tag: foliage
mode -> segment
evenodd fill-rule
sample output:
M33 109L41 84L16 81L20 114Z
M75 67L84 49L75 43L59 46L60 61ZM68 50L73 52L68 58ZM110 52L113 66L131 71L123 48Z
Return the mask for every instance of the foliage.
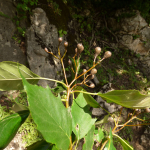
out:
M21 35L23 37L25 37L25 33L26 29L21 27L20 25L20 21L26 18L27 18L28 14L32 13L31 12L31 7L35 5L37 5L38 1L39 0L20 0L22 1L17 1L17 7L16 5L17 15L11 20L13 20L17 27L17 30L20 36ZM13 39L17 40L15 39L19 37L14 35L13 38Z
M9 16L0 11L0 16L7 18L11 18Z
M55 0L47 0L49 6L53 9L54 13L59 14L57 15L61 15L61 9L60 9L58 4L55 2L53 1Z
M0 62L0 89L3 90L18 89L22 89L22 82L25 91L27 92L28 107L20 107L20 111L7 117L0 121L1 127L4 130L1 130L3 136L2 143L0 146L1 149L6 147L22 124L26 119L29 114L29 110L33 119L37 126L37 128L43 136L43 140L32 145L28 148L38 147L46 149L48 148L58 150L58 149L65 150L72 150L74 145L76 150L79 142L84 139L83 150L87 149L92 150L93 144L95 139L97 143L97 148L106 150L115 150L113 143L113 136L117 136L121 144L124 149L133 149L128 143L119 136L115 134L124 128L124 127L129 125L134 126L134 124L131 124L134 119L139 119L138 116L141 113L134 108L143 108L150 107L150 95L141 95L138 91L132 90L118 90L109 92L104 94L100 93L90 93L83 89L81 84L94 89L95 85L89 82L94 76L97 72L95 67L101 63L105 59L111 56L111 52L107 51L104 54L103 59L96 61L96 57L100 54L101 49L98 46L95 50L94 58L92 67L87 70L84 68L82 73L79 73L80 63L80 58L81 54L84 49L83 44L78 44L73 58L70 58L69 64L73 77L71 81L67 78L64 66L63 60L67 51L68 42L65 42L65 52L63 56L61 56L59 46L63 38L59 38L58 52L58 56L56 56L45 48L45 52L52 54L55 58L60 60L63 69L65 81L64 82L51 79L43 78L36 75L29 70L24 66L18 63L10 62ZM132 116L124 123L120 125L119 120L122 110L120 110L120 113L116 120L114 116L97 103L91 95L96 95L100 96L104 99L109 103L114 103L119 104L125 107L135 109ZM98 125L107 120L109 114L112 117L116 126L112 129L110 129L109 135L105 135L103 130ZM90 107L101 108L108 113L108 115L104 119L99 121L91 116ZM48 87L44 88L36 85L31 85L36 83L40 79L48 80L52 81L57 82L57 87L52 90ZM63 91L66 96L64 97L60 97L60 93ZM69 95L73 95L73 101L70 105L71 100ZM78 81L76 80L83 76L83 81ZM54 91L58 92L58 96L55 96ZM148 123L144 123L141 125L145 125Z
M59 37L64 37L62 36L67 34L67 31L63 31L62 29L58 31L59 35Z

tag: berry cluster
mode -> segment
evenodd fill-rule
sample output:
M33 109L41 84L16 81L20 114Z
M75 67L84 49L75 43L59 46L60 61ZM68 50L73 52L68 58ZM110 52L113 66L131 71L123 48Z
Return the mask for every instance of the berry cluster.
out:
M46 52L51 54L56 58L60 60L63 68L65 78L66 82L66 84L69 86L67 87L71 87L71 91L75 86L84 84L85 85L91 88L93 88L96 86L92 83L89 85L87 85L87 82L89 82L89 80L93 79L96 73L97 73L97 69L95 67L101 62L105 59L111 57L112 53L110 51L106 51L102 59L97 61L96 63L96 59L99 54L100 54L101 50L100 46L95 48L95 53L93 62L93 66L89 69L88 70L84 69L83 70L82 74L80 75L78 75L78 73L80 65L79 66L80 62L79 63L80 59L80 56L84 49L84 47L81 43L77 44L77 48L75 49L75 53L74 57L70 60L69 58L68 62L69 66L70 66L72 71L74 74L74 78L72 82L68 85L68 81L67 80L65 71L63 61L64 56L66 55L68 44L68 42L64 42L65 52L63 56L61 56L59 47L61 42L62 42L62 37L61 37L57 40L59 41L58 48L58 53L59 57L58 57L51 52L50 53L46 47L45 50ZM73 84L77 79L81 77L82 76L84 76L84 78L82 82L80 83L76 83L74 86ZM86 73L90 72L89 73L89 74Z

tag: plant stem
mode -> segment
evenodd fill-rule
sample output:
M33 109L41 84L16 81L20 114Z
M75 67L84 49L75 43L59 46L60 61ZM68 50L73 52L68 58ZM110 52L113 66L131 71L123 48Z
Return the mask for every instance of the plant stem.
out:
M63 82L53 79L45 78L41 77L39 78L25 78L28 79L39 79L52 81L57 82L62 84L66 87L68 86Z
M103 150L103 149L107 143L108 142L108 138L102 145L103 146L99 149L102 150Z
M121 130L130 122L137 117L135 116L134 116L124 124L122 126L124 127L122 127L116 131L115 132L113 128L113 133L115 133ZM117 125L116 127L118 127Z
M74 92L82 93L90 95L98 95L98 93L93 93L82 91L76 90L69 93L76 93Z
M67 87L67 95L66 104L66 108L70 107L69 106L69 102L70 92L70 87Z
M68 83L65 70L64 66L63 59L60 59L63 69L65 80L68 87Z

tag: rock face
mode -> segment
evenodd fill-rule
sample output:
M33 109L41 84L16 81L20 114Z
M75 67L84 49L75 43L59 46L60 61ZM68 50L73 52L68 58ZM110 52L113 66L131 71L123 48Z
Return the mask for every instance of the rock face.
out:
M138 54L139 54L140 58L138 59L133 59L134 63L138 65L142 72L146 75L149 80L150 78L149 76L150 72L150 53L149 55L150 49L150 28L144 18L140 15L139 11L135 11L133 16L129 17L126 17L122 18L118 23L115 18L110 18L110 26L113 30L117 36L117 37L119 40L118 44L117 42L117 47L120 48L125 49L129 49L133 51ZM123 14L130 14L130 12L128 12L125 10L118 10L115 15L116 15L116 17L120 16Z
M33 10L33 14L31 17L31 27L27 30L26 34L27 44L27 57L29 64L31 70L35 73L42 77L44 77L52 79L60 79L61 67L60 61L54 57L44 51L45 46L50 52L53 52L53 54L58 55L58 33L56 27L53 25L49 24L48 18L46 17L46 13L40 8L35 8L37 9ZM38 83L44 87L46 87L47 83L50 87L52 87L54 86L54 82L50 82L43 80ZM63 44L60 45L61 54L62 56L64 52L64 48Z
M19 45L15 43L15 41L11 38L14 36L15 32L17 29L12 20L11 19L16 16L16 9L13 5L12 1L11 0L5 1L6 0L1 0L0 3L0 13L1 11L0 20L0 62L3 61L13 61L18 62L22 64L26 64L27 62L26 56L24 54L19 47Z

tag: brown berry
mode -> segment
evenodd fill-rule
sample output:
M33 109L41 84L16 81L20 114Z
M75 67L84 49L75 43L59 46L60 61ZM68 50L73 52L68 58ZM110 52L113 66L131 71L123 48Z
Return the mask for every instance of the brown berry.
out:
M83 73L84 73L88 70L85 69L83 69Z
M58 40L61 44L62 41L62 37L59 37Z
M45 48L45 51L48 52L48 50L49 49Z
M68 63L71 67L72 63L72 62L69 58Z
M80 54L84 49L83 45L80 43L77 45L78 53Z
M75 53L77 53L77 47L75 50Z
M64 46L67 47L68 46L68 42L64 42Z
M88 80L94 79L94 73L92 76L91 74L88 78Z
M96 87L95 86L92 82L89 87L92 88Z
M150 108L147 108L144 110L148 113L150 113Z
M95 74L91 75L91 79L95 79L94 78L95 75L93 75Z
M98 55L100 54L101 50L101 48L100 47L96 47L95 50L95 54Z
M135 109L136 113L135 111L136 115L139 115L141 113L141 109Z
M106 51L103 58L105 59L111 57L112 53L110 51Z
M92 76L93 75L97 73L97 69L93 68L91 71Z

